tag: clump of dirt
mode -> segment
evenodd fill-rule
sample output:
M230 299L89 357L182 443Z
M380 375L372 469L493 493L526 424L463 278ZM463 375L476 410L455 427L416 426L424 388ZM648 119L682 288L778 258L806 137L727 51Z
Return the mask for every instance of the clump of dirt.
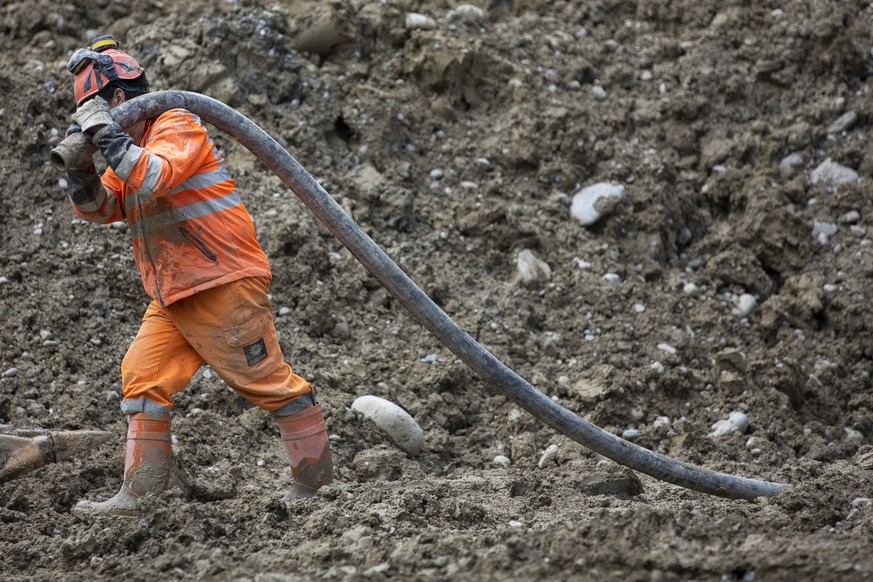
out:
M131 579L564 579L602 576L628 580L858 579L871 573L873 467L871 238L873 156L867 141L873 13L866 3L560 1L426 2L103 2L61 3L8 1L0 11L0 89L7 97L2 107L0 298L0 423L56 429L99 428L115 433L109 445L3 485L0 491L0 562L6 578ZM77 499L112 495L120 483L124 445L119 366L147 302L133 263L129 233L76 220L47 158L74 109L67 57L94 35L114 33L146 68L153 87L206 93L235 107L280 141L373 238L451 317L506 364L566 408L645 447L715 470L792 484L788 493L754 502L728 501L666 485L600 458L520 410L420 327L257 159L226 136L214 132L273 265L272 299L283 349L297 371L314 382L327 415L337 479L310 502L280 503L291 477L270 415L246 405L205 369L174 405L176 484L137 520L78 522L69 511ZM411 459L348 407L363 394L377 394L406 408L425 429L425 451ZM570 216L569 203L578 189L601 181L625 186L623 200L596 224L584 228ZM520 280L516 260L522 250L550 266L534 283ZM749 429L715 437L711 426L736 411L747 415ZM844 180L811 177L824 161L839 164ZM433 18L434 29L406 28L410 11Z

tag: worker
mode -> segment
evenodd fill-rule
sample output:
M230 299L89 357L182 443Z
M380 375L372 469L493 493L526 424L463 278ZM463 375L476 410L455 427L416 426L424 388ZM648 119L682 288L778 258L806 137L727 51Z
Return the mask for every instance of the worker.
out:
M293 372L279 345L269 298L271 271L249 215L220 154L199 117L184 109L173 109L124 129L113 120L109 110L150 90L144 70L111 36L101 36L73 54L67 68L75 76L74 89L77 108L70 131L82 131L102 153L109 167L100 175L92 163L67 171L67 193L77 216L102 225L125 220L132 234L134 257L146 292L151 298L138 332L121 363L123 397L121 408L128 420L124 476L120 492L104 502L81 501L73 508L76 514L138 515L143 505L140 500L166 490L172 469L171 416L174 395L183 390L205 362L239 395L275 416L290 464L294 483L284 500L312 497L318 488L331 482L333 470L323 412L310 383Z

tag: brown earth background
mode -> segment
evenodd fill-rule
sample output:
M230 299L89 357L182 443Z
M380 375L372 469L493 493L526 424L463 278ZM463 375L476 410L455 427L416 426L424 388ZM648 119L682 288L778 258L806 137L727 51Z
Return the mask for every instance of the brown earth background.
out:
M44 468L0 487L0 569L4 580L591 580L861 580L873 574L873 400L871 187L873 8L860 1L480 1L481 16L450 2L75 1L26 0L0 6L0 125L0 423L56 429L105 429L112 441L76 459ZM47 159L74 109L67 57L95 35L114 33L147 69L153 89L184 89L214 96L239 110L280 141L398 264L461 326L530 383L586 419L643 446L710 469L792 484L791 492L752 502L719 499L633 475L548 428L480 379L405 312L259 160L214 130L274 268L273 307L285 356L317 388L327 415L338 480L309 502L280 503L291 477L270 415L243 405L214 374L201 370L173 408L177 483L138 519L79 522L69 511L77 499L109 497L120 485L124 440L119 365L147 303L132 259L129 231L77 221ZM411 412L425 432L425 451L410 459L349 405L364 393L386 397ZM579 188L600 182L622 184L626 196L600 222L585 228L570 216L569 201ZM551 275L523 285L515 261L524 249L549 265ZM858 173L858 181L815 180L813 171L828 159ZM712 438L712 426L735 411L748 415L749 429ZM435 19L433 31L406 28L409 11ZM758 307L745 317L735 311L741 294L754 295ZM550 445L558 445L554 460L539 461ZM511 459L509 468L494 464L497 454Z

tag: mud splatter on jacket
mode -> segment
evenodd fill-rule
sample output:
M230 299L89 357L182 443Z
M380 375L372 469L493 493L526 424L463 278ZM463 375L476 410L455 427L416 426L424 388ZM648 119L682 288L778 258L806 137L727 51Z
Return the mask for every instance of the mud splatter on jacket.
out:
M139 145L130 144L114 170L109 167L100 179L103 186L94 196L71 196L75 212L84 219L104 224L126 219L133 238L134 255L146 293L166 306L200 291L246 277L271 275L268 261L257 240L253 223L236 190L234 181L226 170L224 161L199 118L187 110L173 109L148 122Z

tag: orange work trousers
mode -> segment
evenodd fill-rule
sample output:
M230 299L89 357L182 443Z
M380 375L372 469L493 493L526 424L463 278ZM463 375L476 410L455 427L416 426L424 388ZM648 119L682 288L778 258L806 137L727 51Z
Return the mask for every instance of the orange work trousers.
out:
M121 406L124 413L145 412L169 412L173 403L173 395L185 389L194 375L205 362L238 394L265 410L274 411L313 391L311 385L293 372L291 366L285 362L278 340L268 298L269 278L249 277L205 290L167 306L154 301L148 306L139 331L122 362L123 401Z

